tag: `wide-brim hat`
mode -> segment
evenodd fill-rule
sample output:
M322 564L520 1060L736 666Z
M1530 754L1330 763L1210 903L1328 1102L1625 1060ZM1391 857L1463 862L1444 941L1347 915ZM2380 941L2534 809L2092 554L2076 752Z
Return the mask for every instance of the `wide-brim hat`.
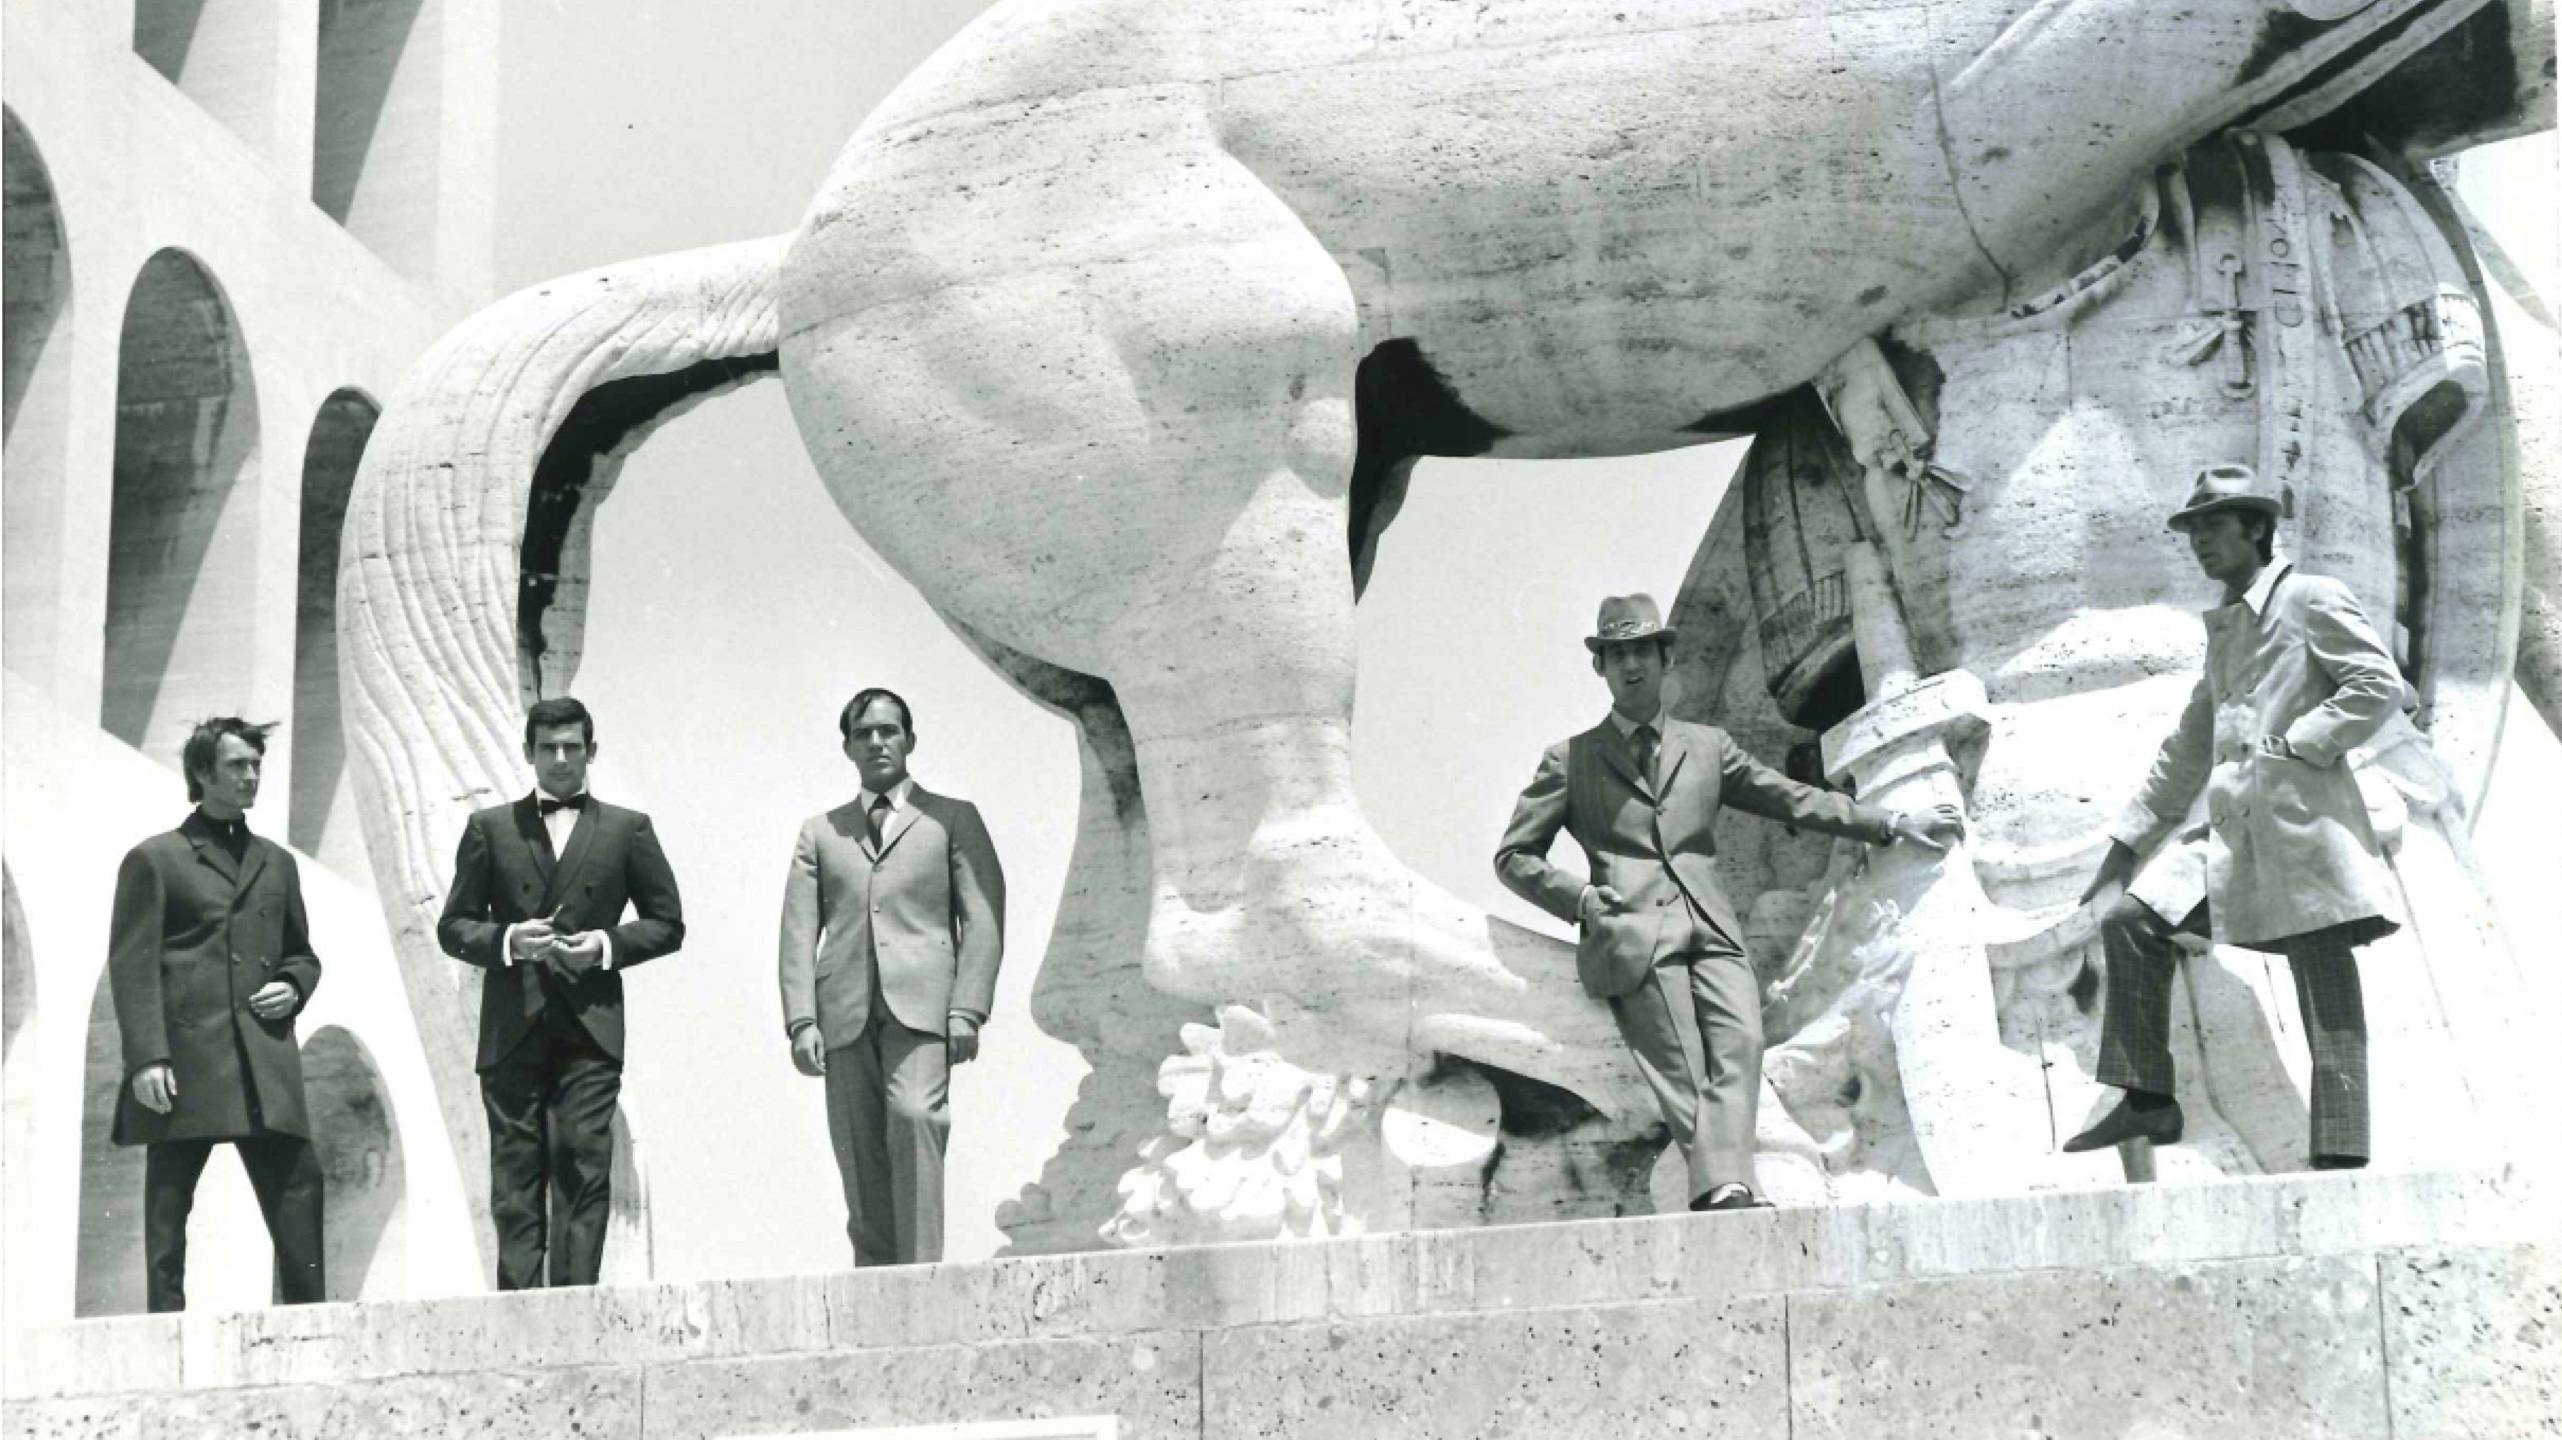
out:
M1610 596L1601 601L1593 635L1583 640L1588 649L1597 654L1606 645L1660 637L1668 642L1676 637L1676 630L1663 624L1659 606L1650 594L1638 592L1625 596Z
M2260 491L2256 476L2249 466L2238 464L2209 465L2198 473L2186 504L2166 521L2168 528L2180 532L2208 514L2229 509L2258 510L2274 520L2282 514L2282 502Z

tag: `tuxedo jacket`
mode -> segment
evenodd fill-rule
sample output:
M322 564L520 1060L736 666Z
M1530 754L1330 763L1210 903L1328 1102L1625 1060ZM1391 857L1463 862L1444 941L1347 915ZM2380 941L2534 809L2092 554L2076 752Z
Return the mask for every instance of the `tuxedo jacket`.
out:
M948 1012L959 1009L983 1021L990 1012L1003 946L1004 879L991 839L975 806L912 786L879 850L870 843L860 798L806 821L797 836L783 904L778 969L787 1032L814 1020L830 1048L852 1044L870 1021L876 960L879 992L897 1021L915 1031L944 1035Z
M1601 725L1548 749L1518 802L1494 861L1498 877L1507 888L1560 919L1575 924L1585 884L1612 886L1628 903L1624 911L1582 926L1577 955L1579 979L1596 999L1623 995L1643 982L1650 967L1690 943L1694 915L1741 954L1743 930L1715 875L1715 825L1722 807L1881 844L1892 836L1890 816L1843 795L1800 784L1756 761L1718 727L1665 718L1655 777L1645 776L1630 742L1606 716ZM1590 881L1558 868L1546 857L1560 828L1585 852Z
M488 1071L540 1021L540 963L513 961L503 953L503 935L510 925L558 912L554 927L563 934L604 929L611 937L611 970L599 965L572 981L553 980L598 1046L619 1060L624 1054L623 970L677 950L685 933L678 887L648 815L589 798L565 853L556 857L532 795L471 814L459 842L455 873L436 931L445 953L489 972L484 978L476 1068Z
M310 945L296 862L285 849L253 834L237 863L220 845L215 826L198 812L172 832L153 836L130 850L119 869L113 901L108 968L124 1063L111 1135L119 1145L246 1137L263 1132L310 1136L294 1017L316 989L322 968ZM132 1097L130 1079L148 1064L171 1063L179 1088L171 1113L155 1114ZM248 1008L250 995L277 978L291 983L300 998L291 1014L263 1021Z

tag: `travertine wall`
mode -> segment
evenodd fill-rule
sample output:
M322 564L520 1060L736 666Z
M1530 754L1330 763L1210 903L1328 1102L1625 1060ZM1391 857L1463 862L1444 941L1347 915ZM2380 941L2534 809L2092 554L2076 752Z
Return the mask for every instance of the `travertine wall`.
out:
M10 1437L232 1433L401 1437L508 1433L667 1437L820 1433L1041 1417L1115 1417L1126 1440L1184 1437L1916 1436L2031 1434L2076 1437L2522 1437L2562 1431L2562 1266L2552 1214L2507 1180L2452 1176L2300 1178L2011 1198L1406 1234L1347 1241L1094 1254L809 1277L81 1324L22 1335L7 1353Z

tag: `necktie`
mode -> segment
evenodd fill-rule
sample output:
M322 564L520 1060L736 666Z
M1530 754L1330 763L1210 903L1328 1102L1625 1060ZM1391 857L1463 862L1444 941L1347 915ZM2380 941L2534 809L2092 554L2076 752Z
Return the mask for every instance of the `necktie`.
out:
M1658 754L1658 734L1651 725L1641 725L1633 732L1632 739L1637 756L1640 772L1649 788L1657 785L1656 770Z
M873 849L877 853L883 846L885 825L892 807L888 796L884 795L875 798L866 812L867 833Z

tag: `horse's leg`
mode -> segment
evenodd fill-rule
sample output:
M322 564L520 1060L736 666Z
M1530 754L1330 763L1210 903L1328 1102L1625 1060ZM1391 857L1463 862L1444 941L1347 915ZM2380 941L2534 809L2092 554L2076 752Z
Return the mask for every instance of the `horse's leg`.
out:
M1496 924L1400 865L1359 813L1352 780L1353 588L1345 546L1358 337L1352 290L1325 248L1177 97L1139 118L1125 104L1109 126L1061 116L1038 146L937 137L949 151L847 162L794 257L784 369L806 440L840 502L864 534L944 612L1009 646L1110 681L1129 723L1154 852L1148 971L1159 988L1206 1003L1249 1002L1275 1018L1296 1060L1316 1068L1370 1073L1442 1049L1566 1086L1617 1114L1634 1094L1606 1015L1575 993L1563 949ZM982 202L969 215L970 246L883 257L943 223L912 177L1025 168L1030 154L1077 156L1074 174L973 179L976 192L1038 194L1021 214Z

